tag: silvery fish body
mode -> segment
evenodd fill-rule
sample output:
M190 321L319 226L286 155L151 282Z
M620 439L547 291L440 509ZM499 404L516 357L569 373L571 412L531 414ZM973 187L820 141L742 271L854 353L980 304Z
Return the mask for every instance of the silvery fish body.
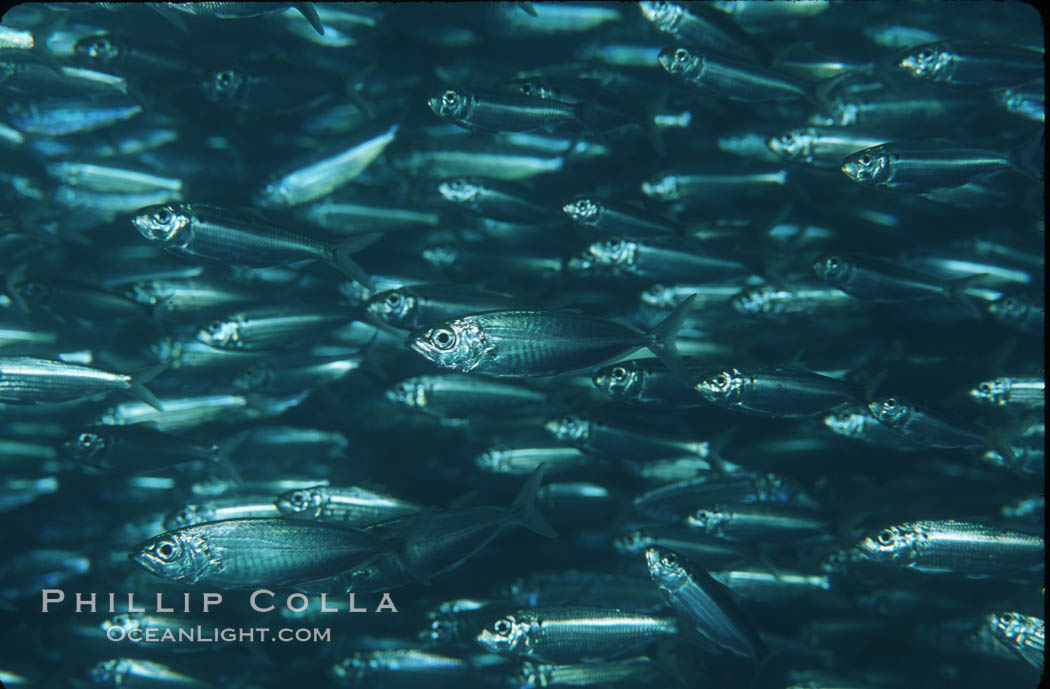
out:
M337 576L384 550L385 546L377 537L364 532L318 522L272 518L239 518L190 526L159 535L132 550L132 560L156 576L186 583L204 583L231 588L253 588L269 586L287 586Z
M952 574L974 577L1003 577L1041 569L1043 561L1044 541L1041 536L989 527L974 523L951 521L918 521L888 527L862 540L856 547L861 556L886 566L905 568L927 573Z
M478 634L477 641L481 646L494 652L511 654L550 663L596 660L622 655L678 633L678 626L675 619L613 609L578 607L523 609L497 620Z

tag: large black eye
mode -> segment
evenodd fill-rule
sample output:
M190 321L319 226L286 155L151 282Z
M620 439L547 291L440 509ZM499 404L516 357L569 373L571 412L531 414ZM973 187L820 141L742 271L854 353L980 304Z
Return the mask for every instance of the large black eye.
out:
M165 561L171 561L174 557L176 550L175 544L170 541L164 541L157 545L156 552L158 556Z
M932 50L928 49L925 49L919 52L919 58L923 60L928 60L932 58L934 54Z
M668 553L661 557L661 564L667 567L673 567L677 565L678 561L676 555L673 553Z
M95 445L96 441L96 436L89 434L81 434L78 439L81 447L87 449L91 448Z
M153 214L153 219L157 224L165 225L169 223L172 219L172 213L166 209L160 209Z
M677 49L675 52L675 61L685 63L689 58L689 54L687 50L683 49Z
M1015 614L1007 612L1009 613L1003 613L1000 617L1000 621L1005 624L1009 625L1013 624L1016 620Z
M621 366L616 366L611 371L611 377L616 381L621 382L627 378L627 369Z
M500 620L495 623L494 627L494 631L500 636L507 636L510 634L512 626L507 620Z
M401 295L396 293L392 293L386 297L386 303L388 307L392 308L396 308L400 305L402 300Z
M884 529L877 536L879 543L885 546L889 546L893 544L895 540L895 535L893 531L889 529Z
M839 270L840 266L839 260L833 257L827 260L826 265L828 270L834 272Z
M442 101L444 105L449 106L453 106L457 103L458 97L456 92L449 90L444 93L442 97Z
M440 329L435 331L432 337L432 341L437 348L443 350L448 350L452 348L455 342L455 335L451 330L445 329Z
M893 398L887 398L883 403L883 408L886 410L892 410L898 407L898 402Z
M872 161L870 154L865 153L861 156L860 161L862 165L866 166L870 165Z
M306 502L306 498L304 494L300 492L295 492L290 496L290 500L294 506L302 506Z

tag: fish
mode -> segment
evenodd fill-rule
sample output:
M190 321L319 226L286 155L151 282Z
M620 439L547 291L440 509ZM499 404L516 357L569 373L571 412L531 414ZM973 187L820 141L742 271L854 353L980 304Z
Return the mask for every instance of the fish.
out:
M1040 668L1044 667L1045 637L1045 625L1042 619L1013 612L1005 612L998 614L989 614L987 618L987 624L996 640L1008 648L1014 651L1024 660L1035 667Z
M517 655L536 661L553 663L595 661L626 654L645 647L657 640L678 634L678 622L672 617L664 617L615 609L583 607L559 607L520 610L499 619L489 625L479 633L476 640L481 647L493 652Z
M132 224L139 234L174 254L208 262L226 262L263 267L281 265L303 260L320 259L371 288L371 279L348 255L352 250L344 245L329 243L256 219L251 215L239 215L217 207L198 204L167 204L142 208L133 217Z
M452 283L429 283L417 285L408 285L375 293L365 304L365 309L372 318L393 328L405 330L416 330L458 316L487 311L492 311L520 305L520 301L512 296L489 290L483 290Z
M727 589L704 572L693 567L689 561L672 551L662 548L652 547L645 550L645 560L651 577L673 609L686 618L703 637L718 646L744 658L749 658L759 664L769 652L756 629L733 600Z
M441 93L430 97L427 103L432 112L439 117L468 129L498 132L524 132L551 128L569 123L591 128L584 116L582 104L576 104L545 98L494 93L476 93L447 89Z
M1045 406L1045 380L1041 378L1029 378L1004 376L990 380L982 381L968 391L969 396L975 401L982 404L1001 407L1007 406L1013 408L1040 408Z
M316 486L309 488L292 490L277 496L273 503L282 515L312 518L351 527L362 527L421 512L423 507L387 494L373 491L357 486Z
M895 141L863 149L845 157L841 166L842 173L856 183L892 191L922 193L963 186L991 173L1009 169L1036 181L1040 179L1037 172L1027 170L1025 164L1014 157L992 150L960 147L943 141Z
M125 374L118 374L87 366L67 363L62 361L32 357L19 357L5 356L0 358L0 401L21 404L39 404L72 402L116 391L127 391L158 411L163 410L163 403L150 392L142 383Z
M769 416L801 417L822 413L850 402L859 401L863 396L863 388L857 384L796 368L770 368L748 369L727 368L704 376L692 386L705 401L724 407Z
M369 558L390 548L380 538L367 532L322 522L276 518L236 518L189 526L163 533L135 546L129 554L130 560L157 577L191 584L200 583L228 588L287 587L337 576L361 564Z
M862 539L856 548L861 557L887 567L904 568L930 574L944 574L971 577L1003 577L1041 569L1043 565L1044 540L1041 536L995 528L968 522L947 520L909 522L887 527Z
M897 63L898 68L914 78L965 87L1013 86L1043 75L1042 55L1039 51L1018 47L968 41L954 41L948 40L914 46L900 56Z
M434 363L449 370L508 377L557 375L582 370L645 347L669 364L674 371L678 366L673 340L694 297L685 299L660 325L647 333L636 333L626 326L600 318L549 311L494 311L464 317L413 333L405 342L408 346Z

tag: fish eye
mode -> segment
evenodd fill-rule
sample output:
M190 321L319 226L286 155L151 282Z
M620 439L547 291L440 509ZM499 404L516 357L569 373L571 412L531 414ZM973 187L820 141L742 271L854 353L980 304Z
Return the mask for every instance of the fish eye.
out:
M660 558L661 564L667 567L673 567L678 564L678 560L675 554L671 553L667 553Z
M401 295L396 293L392 293L386 297L385 302L388 307L395 308L400 305L402 300Z
M509 621L502 619L495 623L494 628L495 633L501 636L505 637L509 635L511 631L512 626Z
M225 70L217 73L215 77L215 85L221 90L228 89L232 83L233 79L233 73L229 70Z
M872 160L870 154L865 153L860 157L859 162L863 165L867 166L871 164Z
M1017 620L1014 614L1010 612L1000 614L1000 621L1008 626L1012 624Z
M877 539L881 545L887 546L892 545L895 540L895 535L893 531L889 529L885 529L878 533Z
M624 381L627 377L627 371L625 367L621 366L615 366L611 371L611 376L613 380L620 382Z
M894 398L887 398L883 403L883 408L887 410L892 410L898 407L898 401Z
M173 215L168 209L160 209L153 213L152 218L155 222L161 225L166 225L171 222Z
M78 442L80 446L85 449L89 449L93 447L96 443L98 438L95 434L83 433L78 438Z
M675 60L678 62L686 62L689 57L689 52L684 49L677 49L675 52Z
M920 51L918 57L923 60L930 60L933 56L933 51L929 49L924 49Z
M177 545L170 540L165 540L158 544L155 550L156 553L159 558L167 562L173 561L177 550Z
M443 350L448 350L452 348L456 339L455 335L451 330L442 328L434 332L431 339L437 348Z
M442 103L447 106L455 106L458 100L458 97L455 91L449 90L442 95Z
M298 506L302 506L306 501L306 496L302 492L296 491L290 497L290 501L293 505Z

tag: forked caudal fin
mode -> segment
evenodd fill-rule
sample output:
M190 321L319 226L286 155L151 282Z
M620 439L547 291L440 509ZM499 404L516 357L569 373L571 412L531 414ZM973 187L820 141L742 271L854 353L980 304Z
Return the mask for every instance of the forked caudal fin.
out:
M511 520L524 526L534 532L549 538L557 538L557 533L541 514L536 509L535 501L545 470L545 464L541 464L530 475L514 500L509 510Z
M370 290L375 290L375 285L366 271L349 256L361 246L356 238L335 244L331 251L331 255L329 259L330 264L351 278L362 284Z
M647 334L648 340L645 346L664 362L672 372L677 377L685 384L690 384L690 375L675 345L675 339L684 322L685 318L697 296L695 292L678 305L673 312Z

